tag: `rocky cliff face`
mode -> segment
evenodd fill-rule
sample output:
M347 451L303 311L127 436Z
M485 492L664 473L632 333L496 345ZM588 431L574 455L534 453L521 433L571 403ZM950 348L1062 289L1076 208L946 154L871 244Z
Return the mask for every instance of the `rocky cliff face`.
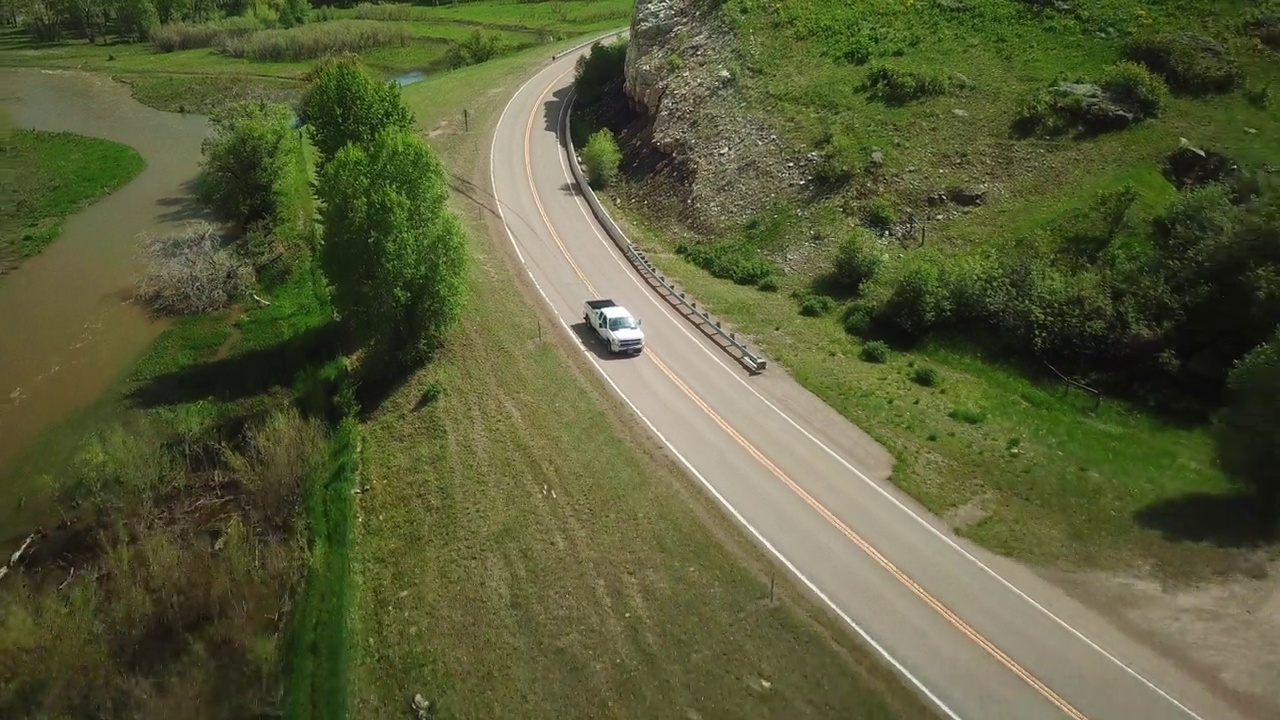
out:
M735 76L738 40L708 0L636 0L625 67L625 92L637 109L648 117L648 132L643 135L652 148L669 157L680 168L685 219L696 228L719 229L742 222L762 209L802 189L808 175L808 158L792 158L772 127L772 118L755 116L746 111L747 102Z

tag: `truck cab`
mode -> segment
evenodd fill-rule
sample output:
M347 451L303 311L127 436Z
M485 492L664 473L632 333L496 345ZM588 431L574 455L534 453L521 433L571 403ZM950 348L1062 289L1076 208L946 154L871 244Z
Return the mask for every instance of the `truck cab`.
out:
M618 305L610 299L587 300L584 307L583 319L604 342L611 353L638 354L644 350L644 334L641 328L641 322L632 316L626 308Z

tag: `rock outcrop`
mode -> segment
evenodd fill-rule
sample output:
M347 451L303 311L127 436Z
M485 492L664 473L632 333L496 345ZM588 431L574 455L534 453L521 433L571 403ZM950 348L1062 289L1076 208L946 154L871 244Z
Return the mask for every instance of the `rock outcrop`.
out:
M743 222L762 209L783 199L780 195L794 193L806 183L813 160L805 156L792 157L767 118L753 114L732 70L738 41L709 0L636 0L625 67L625 91L634 108L646 117L647 129L641 138L679 168L684 220L695 229L712 230Z

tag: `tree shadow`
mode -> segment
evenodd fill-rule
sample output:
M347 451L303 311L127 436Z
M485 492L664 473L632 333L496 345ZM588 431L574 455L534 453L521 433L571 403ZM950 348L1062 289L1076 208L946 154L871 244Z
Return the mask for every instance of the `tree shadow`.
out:
M186 403L204 399L212 399L229 402L256 396L274 388L291 386L299 372L309 365L323 362L333 357L339 350L339 325L331 321L297 334L269 347L243 352L221 359L193 365L153 377L128 393L127 401L136 407L147 408Z
M555 134L558 143L563 149L565 138L560 135L559 131L563 117L562 116L566 108L566 103L573 89L572 83L560 88L553 92L544 103L543 117L544 121L543 131Z
M1166 541L1177 542L1208 543L1221 548L1236 549L1253 548L1276 541L1278 534L1274 520L1261 511L1255 498L1245 493L1227 494L1193 493L1179 497L1164 499L1143 507L1134 513L1135 520L1140 526L1160 532Z
M181 187L183 194L158 199L155 204L166 209L157 215L157 220L164 222L181 222L199 220L213 221L213 216L197 199L195 194L197 181L193 178L182 183Z

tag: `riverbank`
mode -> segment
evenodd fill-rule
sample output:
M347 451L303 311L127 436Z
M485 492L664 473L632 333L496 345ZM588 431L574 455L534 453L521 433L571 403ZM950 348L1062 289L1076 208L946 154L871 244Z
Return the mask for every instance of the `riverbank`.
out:
M126 184L142 171L145 163L136 150L119 143L67 133L51 133L34 130L12 130L4 134L2 151L9 167L0 194L0 278L20 265L22 260L36 255L63 233L63 220Z

